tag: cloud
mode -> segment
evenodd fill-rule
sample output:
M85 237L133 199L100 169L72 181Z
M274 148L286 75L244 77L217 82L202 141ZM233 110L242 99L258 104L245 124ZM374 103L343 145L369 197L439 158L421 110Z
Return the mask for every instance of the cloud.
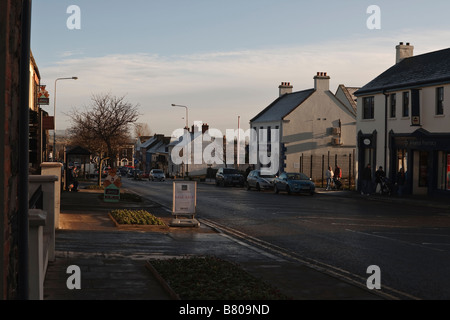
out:
M210 52L187 55L162 56L144 53L126 54L114 54L98 57L87 57L80 54L70 53L53 65L40 70L43 77L43 82L52 83L56 77L79 76L78 82L62 86L58 82L58 108L57 118L64 117L58 113L66 113L73 107L78 107L89 104L91 95L99 93L111 93L117 95L126 95L129 101L140 105L142 118L139 122L148 123L153 132L169 134L177 128L184 126L184 110L177 110L169 107L173 103L189 106L189 119L191 124L196 120L201 120L223 131L237 126L237 117L241 115L241 123L248 126L248 121L274 100L278 94L278 85L282 82L292 82L295 91L313 88L313 76L318 72L327 72L331 77L331 91L335 90L340 83L350 86L362 86L395 63L395 46L399 41L410 42L416 46L416 54L441 49L439 39L449 39L450 31L432 30L416 33L412 29L383 36L362 36L306 45L273 48L261 50L248 50L225 52ZM57 128L69 126L67 121L57 121Z

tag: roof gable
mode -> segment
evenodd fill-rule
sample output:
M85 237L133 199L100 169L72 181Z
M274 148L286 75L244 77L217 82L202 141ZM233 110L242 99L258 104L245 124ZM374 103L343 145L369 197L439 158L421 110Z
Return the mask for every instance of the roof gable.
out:
M354 94L358 96L386 91L420 86L446 83L450 82L450 48L408 58L407 58L390 68L363 87Z
M306 90L283 95L278 98L267 107L250 121L251 122L281 121L284 117L290 113L300 105L312 95L315 91L314 89Z

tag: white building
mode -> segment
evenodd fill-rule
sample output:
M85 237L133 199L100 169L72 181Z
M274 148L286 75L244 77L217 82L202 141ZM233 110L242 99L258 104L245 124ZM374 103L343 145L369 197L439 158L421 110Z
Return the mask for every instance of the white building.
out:
M358 138L357 166L359 173L369 162L374 170L380 166L384 167L387 174L391 179L395 179L398 171L402 167L407 172L406 179L406 192L416 194L450 194L450 188L449 178L450 172L450 113L449 109L450 85L450 48L417 56L413 55L414 47L409 44L400 43L396 48L396 64L381 74L355 93L358 98L357 108L358 112L357 126Z
M336 164L340 165L344 172L348 172L351 166L351 159L356 147L356 107L355 98L352 94L357 88L350 88L340 85L335 95L331 93L329 86L330 78L326 73L318 73L314 78L314 88L296 92L292 92L293 86L289 83L283 82L279 87L279 97L250 121L250 125L257 133L258 139L261 139L261 133L265 130L279 129L280 157L280 165L279 172L303 172L315 179L320 179L329 164L334 169Z
M226 166L216 162L224 162L225 158L225 150L223 146L223 139L220 143L220 148L215 149L215 155L218 161L209 161L204 159L204 153L207 147L211 147L211 141L204 138L205 133L207 133L209 129L209 124L204 124L200 121L196 121L189 132L186 129L185 134L178 137L173 137L172 140L168 146L168 176L184 177L186 176L195 177L207 175L209 168L214 169ZM182 162L178 163L174 160L176 153ZM184 153L184 152L188 154L187 159ZM201 159L197 159L199 155Z

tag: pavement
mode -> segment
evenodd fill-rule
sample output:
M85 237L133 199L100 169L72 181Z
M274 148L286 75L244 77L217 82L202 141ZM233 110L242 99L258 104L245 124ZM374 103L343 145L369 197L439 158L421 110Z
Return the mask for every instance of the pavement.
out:
M173 296L158 276L153 274L147 267L149 261L156 259L164 259L203 255L211 255L236 263L255 277L275 287L293 300L384 300L389 298L365 287L343 280L301 263L289 261L268 251L253 246L201 223L199 227L118 227L108 215L111 210L122 208L147 210L168 223L172 218L171 213L157 203L147 199L142 202L121 201L117 203L104 203L101 192L84 189L81 183L79 192L62 192L60 223L56 233L56 259L49 262L44 283L44 300L174 300ZM399 201L415 202L419 205L440 207L450 209L450 203L448 199L382 197L374 195L365 198L375 201ZM72 275L67 268L74 265L80 267L81 289L68 289L68 283ZM353 191L326 191L318 188L318 192L332 196L363 197Z

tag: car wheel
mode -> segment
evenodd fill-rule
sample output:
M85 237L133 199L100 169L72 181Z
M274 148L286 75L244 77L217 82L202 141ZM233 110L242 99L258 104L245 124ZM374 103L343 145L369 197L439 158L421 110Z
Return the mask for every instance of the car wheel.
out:
M315 194L314 190L313 192L312 190L310 193L311 196L314 196Z
M277 195L279 192L279 191L276 185L274 187L274 191Z
M257 183L256 186L256 190L259 191L261 190L259 183Z
M250 190L251 188L249 183L247 181L246 186L247 190Z
M286 190L287 194L291 195L289 194L291 194L291 190L290 190L289 186L286 186Z

